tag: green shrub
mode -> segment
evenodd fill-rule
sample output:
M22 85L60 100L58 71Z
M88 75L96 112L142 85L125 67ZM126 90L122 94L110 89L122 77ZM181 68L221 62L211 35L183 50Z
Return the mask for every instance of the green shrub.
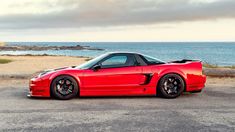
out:
M210 68L218 68L220 67L216 64L203 63L203 67Z
M229 66L220 66L216 64L204 63L203 62L203 67L208 68L228 68L235 69L235 65Z
M0 64L4 64L12 62L12 60L8 59L0 59Z

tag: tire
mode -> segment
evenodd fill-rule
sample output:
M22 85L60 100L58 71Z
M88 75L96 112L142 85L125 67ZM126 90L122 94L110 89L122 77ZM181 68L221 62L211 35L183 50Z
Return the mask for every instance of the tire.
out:
M163 76L160 80L158 85L157 90L159 92L160 96L164 97L165 98L175 98L181 95L185 88L185 84L184 80L181 76L177 74L171 73L172 74L167 74Z
M52 96L58 99L62 100L66 100L71 99L78 95L78 84L77 82L73 77L65 75L61 75L63 76L59 76L54 79L51 84L51 90Z

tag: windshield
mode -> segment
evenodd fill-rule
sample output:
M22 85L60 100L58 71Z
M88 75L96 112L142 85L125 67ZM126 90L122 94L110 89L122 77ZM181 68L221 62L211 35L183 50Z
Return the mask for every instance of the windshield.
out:
M102 55L101 55L93 59L78 66L75 68L82 69L88 69L104 58L109 54L104 54Z
M164 64L165 62L161 60L155 58L147 55L142 55L145 60L150 64Z

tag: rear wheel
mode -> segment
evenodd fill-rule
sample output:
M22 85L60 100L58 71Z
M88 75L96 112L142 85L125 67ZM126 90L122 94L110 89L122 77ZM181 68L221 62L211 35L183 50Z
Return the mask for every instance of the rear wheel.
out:
M160 81L158 86L158 90L160 93L160 95L166 98L175 98L181 95L185 88L185 84L183 79L180 75L176 74L168 74L164 76L160 79Z
M59 76L54 79L51 84L51 92L54 97L58 99L65 100L70 99L78 95L78 86L77 82L73 77L64 75L63 76Z

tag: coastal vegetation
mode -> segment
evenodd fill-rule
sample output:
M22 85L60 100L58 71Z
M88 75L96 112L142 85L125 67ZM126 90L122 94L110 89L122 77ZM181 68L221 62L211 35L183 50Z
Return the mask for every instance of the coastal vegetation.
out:
M0 64L6 64L12 62L12 60L8 59L0 59Z
M216 64L212 64L205 62L207 63L203 63L203 67L206 68L226 68L235 69L235 65L227 66L221 66Z

